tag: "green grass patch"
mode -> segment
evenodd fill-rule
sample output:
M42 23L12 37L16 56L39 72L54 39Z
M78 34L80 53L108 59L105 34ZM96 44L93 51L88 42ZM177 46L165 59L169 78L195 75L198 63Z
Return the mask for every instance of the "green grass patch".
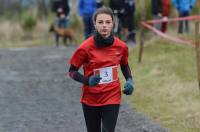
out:
M132 70L134 74L134 78L136 86L136 90L134 93L134 95L129 98L131 103L135 106L138 111L146 113L150 118L158 122L163 126L167 128L172 132L200 132L200 91L198 87L197 75L196 60L196 55L195 51L193 47L180 45L176 45L171 42L166 41L158 39L152 39L151 41L145 44L145 45L142 63L137 63L138 57L138 51L139 47L134 48L130 53L130 65Z

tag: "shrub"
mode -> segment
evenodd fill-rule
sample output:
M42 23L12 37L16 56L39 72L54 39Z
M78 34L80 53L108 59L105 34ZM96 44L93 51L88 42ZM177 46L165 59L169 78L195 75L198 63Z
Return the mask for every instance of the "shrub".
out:
M23 16L21 22L21 26L23 29L23 30L27 31L31 31L35 28L37 24L37 20L36 16L32 15L32 13L28 13L24 15Z

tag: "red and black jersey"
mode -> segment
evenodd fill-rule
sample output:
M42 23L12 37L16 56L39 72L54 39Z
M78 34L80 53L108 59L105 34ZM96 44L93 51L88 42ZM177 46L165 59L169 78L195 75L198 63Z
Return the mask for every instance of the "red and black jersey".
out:
M94 74L96 70L104 68L110 67L114 69L115 67L120 65L123 66L128 64L128 48L126 44L117 38L115 36L114 41L115 42L111 45L107 47L102 48L98 48L95 44L94 38L92 35L91 37L84 41L80 46L75 52L72 57L70 61L70 64L75 66L79 68L83 66L84 75L85 77L89 77ZM121 100L121 90L120 83L118 78L118 76L116 80L109 83L101 83L94 87L83 85L82 89L82 93L81 102L88 105L93 106L100 106L110 104L120 104ZM112 75L115 76L116 78L116 75Z

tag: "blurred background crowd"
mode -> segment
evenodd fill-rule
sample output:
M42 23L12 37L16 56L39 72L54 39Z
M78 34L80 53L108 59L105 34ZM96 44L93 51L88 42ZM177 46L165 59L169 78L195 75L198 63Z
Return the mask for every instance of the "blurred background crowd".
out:
M13 40L16 43L22 40L31 40L30 44L31 43L55 43L53 38L48 32L49 26L52 24L56 25L57 27L64 28L70 27L77 33L76 36L80 42L84 39L88 38L93 31L92 19L92 15L95 10L100 7L105 6L110 7L113 11L116 17L116 27L113 32L126 42L136 43L136 34L140 27L141 20L159 19L163 18L166 19L169 17L181 17L188 16L192 14L199 14L200 7L200 2L195 0L0 0L0 39L3 44L0 45L12 45ZM167 27L167 23L163 23L162 25L153 25L158 29L166 33ZM179 22L178 34L184 32L183 26L183 22ZM186 32L189 32L189 22L186 22Z

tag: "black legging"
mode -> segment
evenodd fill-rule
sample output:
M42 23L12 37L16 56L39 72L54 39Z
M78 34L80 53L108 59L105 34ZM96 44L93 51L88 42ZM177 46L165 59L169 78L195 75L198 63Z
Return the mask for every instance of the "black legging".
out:
M88 132L101 132L101 128L102 130L102 132L114 132L116 124L119 111L119 106L121 105L111 105L99 106L95 107L82 104L84 115L86 123L87 129Z

